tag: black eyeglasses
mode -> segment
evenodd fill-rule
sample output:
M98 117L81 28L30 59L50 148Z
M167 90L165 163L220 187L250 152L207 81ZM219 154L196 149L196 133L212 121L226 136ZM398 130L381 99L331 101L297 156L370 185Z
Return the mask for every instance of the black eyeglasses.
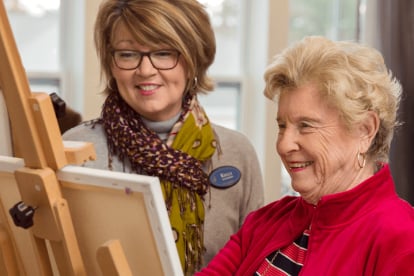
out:
M144 56L148 57L153 67L159 70L169 70L174 68L178 63L180 53L176 50L169 49L165 50L159 50L147 52L143 52L130 50L113 50L112 54L116 66L121 69L126 70L132 70L138 68L140 65Z

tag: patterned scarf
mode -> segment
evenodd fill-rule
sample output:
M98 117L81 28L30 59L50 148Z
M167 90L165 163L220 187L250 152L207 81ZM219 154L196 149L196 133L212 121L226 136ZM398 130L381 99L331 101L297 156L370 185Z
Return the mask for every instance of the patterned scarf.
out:
M202 168L203 163L210 159L216 149L216 142L213 130L205 113L199 104L195 96L187 96L183 102L183 110L177 122L172 129L165 144L156 133L146 127L137 113L125 103L118 93L111 93L107 98L104 104L102 114L102 121L107 137L110 155L117 155L122 161L126 158L130 161L133 171L159 177L172 228L175 236L178 251L183 269L186 275L191 275L202 266L203 240L204 207L202 199L209 187L208 177Z

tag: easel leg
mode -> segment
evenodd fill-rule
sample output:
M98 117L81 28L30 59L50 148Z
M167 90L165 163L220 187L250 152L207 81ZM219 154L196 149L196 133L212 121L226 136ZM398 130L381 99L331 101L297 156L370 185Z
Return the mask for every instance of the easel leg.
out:
M37 260L39 264L42 275L43 276L53 276L53 273L51 263L49 259L47 248L45 242L45 240L37 238L38 237L33 236L33 238L35 242L37 252L36 257L37 255Z
M15 276L19 275L17 263L14 252L12 243L6 229L2 227L0 227L0 275L4 275Z

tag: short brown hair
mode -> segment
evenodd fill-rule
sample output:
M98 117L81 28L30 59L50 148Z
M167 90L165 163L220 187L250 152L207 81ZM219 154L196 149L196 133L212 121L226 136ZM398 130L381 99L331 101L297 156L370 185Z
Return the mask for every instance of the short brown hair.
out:
M214 60L216 49L215 36L207 13L203 5L195 0L106 0L100 6L95 24L94 39L101 66L102 72L108 82L113 80L111 69L112 60L111 51L111 45L114 33L120 24L125 25L138 42L155 48L160 44L165 44L179 51L187 66L188 77L187 92L194 93L211 91L214 87L213 81L207 76L207 70ZM113 84L109 83L104 92L110 92Z

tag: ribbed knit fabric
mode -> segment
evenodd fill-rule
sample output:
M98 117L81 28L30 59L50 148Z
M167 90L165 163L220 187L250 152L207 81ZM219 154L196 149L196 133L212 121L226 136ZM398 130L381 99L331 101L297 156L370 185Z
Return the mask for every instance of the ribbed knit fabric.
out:
M303 266L306 254L308 244L309 234L309 230L305 230L303 234L290 245L274 252L267 256L254 275L257 276L282 276L289 275L294 276L298 275L300 271Z

